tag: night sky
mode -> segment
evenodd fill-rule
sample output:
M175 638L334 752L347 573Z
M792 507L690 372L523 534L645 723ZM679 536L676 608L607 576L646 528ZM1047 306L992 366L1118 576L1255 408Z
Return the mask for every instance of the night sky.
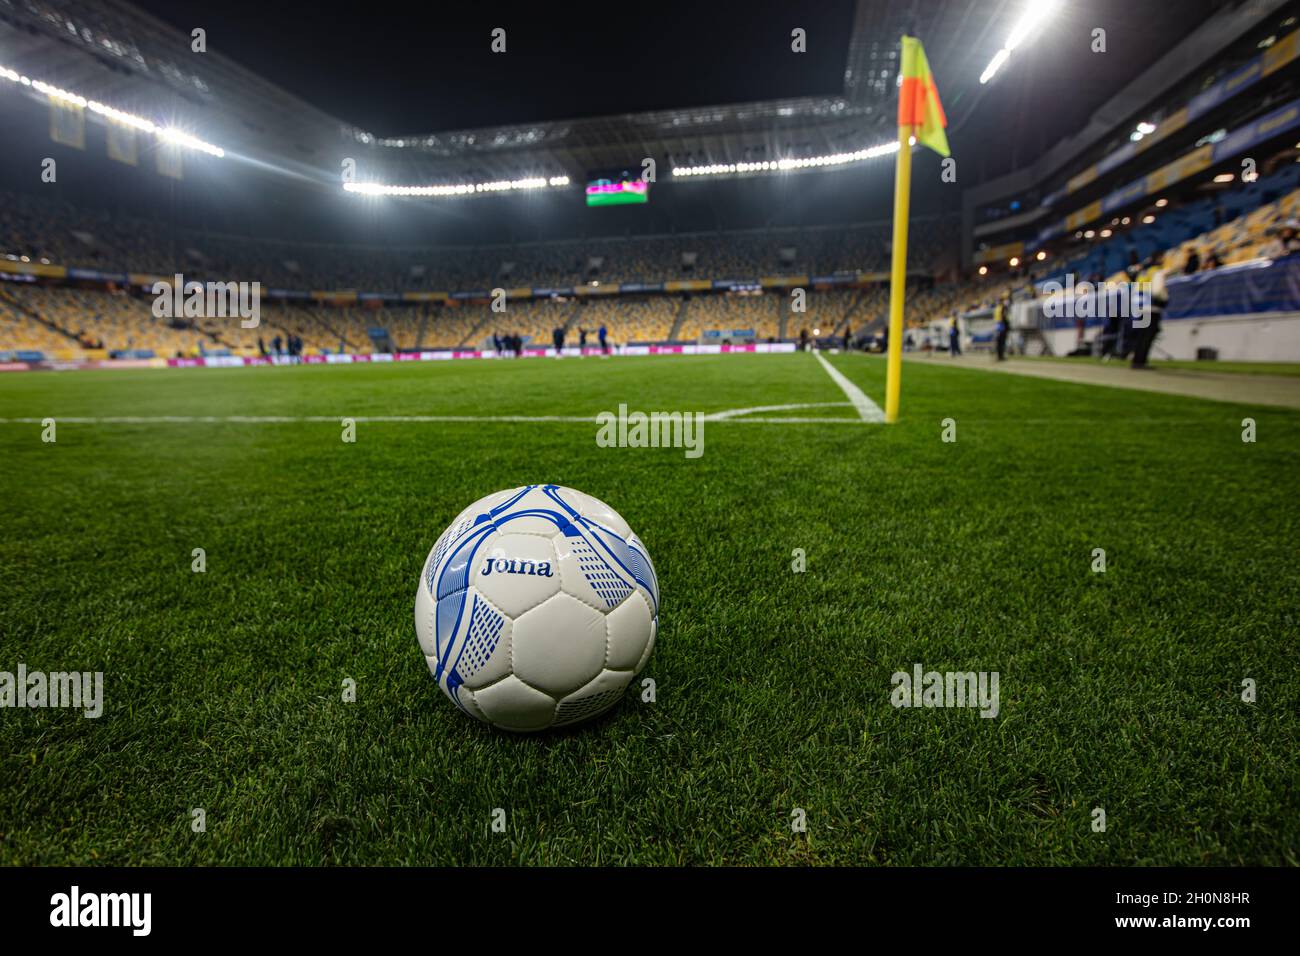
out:
M704 2L668 7L637 2L601 4L352 3L332 8L243 1L142 0L136 4L187 34L196 25L206 29L208 46L331 114L381 136L812 95L841 93L854 5L851 0ZM790 53L790 30L797 26L808 31L808 55ZM507 30L507 56L489 51L493 27Z

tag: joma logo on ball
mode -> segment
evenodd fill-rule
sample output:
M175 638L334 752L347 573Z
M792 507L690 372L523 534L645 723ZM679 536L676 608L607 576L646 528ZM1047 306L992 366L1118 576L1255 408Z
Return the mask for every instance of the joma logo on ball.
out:
M526 560L496 558L488 557L480 573L486 577L493 573L524 574L548 577L554 576L550 562Z

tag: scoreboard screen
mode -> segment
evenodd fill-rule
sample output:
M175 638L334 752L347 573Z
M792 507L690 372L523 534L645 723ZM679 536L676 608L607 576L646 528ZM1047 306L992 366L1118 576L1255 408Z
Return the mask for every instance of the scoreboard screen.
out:
M586 203L588 207L634 204L644 204L648 202L648 183L642 179L640 170L616 169L589 172L586 189Z

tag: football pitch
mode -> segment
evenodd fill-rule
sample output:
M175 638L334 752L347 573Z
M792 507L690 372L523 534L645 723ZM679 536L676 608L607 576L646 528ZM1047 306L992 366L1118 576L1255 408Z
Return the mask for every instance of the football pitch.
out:
M869 424L816 357L803 353L28 374L0 376L0 607L0 671L103 671L103 715L58 708L0 710L0 864L60 864L1300 864L1300 620L1300 412L906 362L900 423ZM437 536L464 507L491 491L545 481L584 490L618 509L650 550L663 596L656 651L619 706L593 723L532 736L503 733L460 714L436 687L417 646L411 612L420 569ZM596 416L627 411L705 412L703 451L598 445ZM923 671L998 674L997 715L967 707L895 707L893 674ZM828 355L831 366L883 405L885 362L875 356ZM1254 419L1256 441L1243 442L1243 418Z

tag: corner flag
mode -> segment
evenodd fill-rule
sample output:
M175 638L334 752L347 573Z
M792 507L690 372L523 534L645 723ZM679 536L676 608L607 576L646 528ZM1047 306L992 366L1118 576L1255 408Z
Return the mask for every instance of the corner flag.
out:
M901 355L902 351L908 227L909 218L912 139L946 157L950 154L945 130L946 119L922 45L915 37L902 36L901 83L898 117L898 136L891 272L885 420L889 423L897 422L901 388Z
M945 130L947 121L923 47L919 40L904 36L902 40L902 80L897 125L914 127L917 141L945 157L950 155Z

